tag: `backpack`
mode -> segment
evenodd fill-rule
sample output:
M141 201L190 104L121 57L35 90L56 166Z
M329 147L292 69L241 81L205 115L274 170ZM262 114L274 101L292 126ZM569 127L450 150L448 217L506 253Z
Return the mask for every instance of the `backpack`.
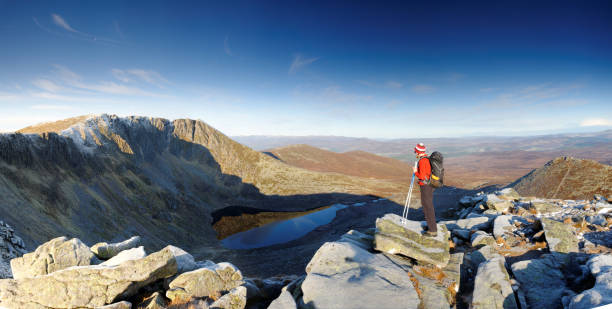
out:
M429 182L432 187L438 188L443 186L444 173L443 160L443 156L439 151L434 151L428 158L430 162L431 168L431 176Z

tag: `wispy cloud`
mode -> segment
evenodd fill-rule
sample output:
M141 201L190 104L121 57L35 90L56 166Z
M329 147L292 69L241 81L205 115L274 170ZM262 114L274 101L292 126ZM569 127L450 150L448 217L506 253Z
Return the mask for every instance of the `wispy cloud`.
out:
M500 107L507 108L520 107L531 104L555 105L555 103L564 104L586 104L587 102L583 100L572 99L566 97L574 91L584 87L580 84L556 85L549 83L542 83L544 84L532 85L500 93L495 99L485 104L488 107ZM571 102L567 100L573 100Z
M21 95L19 94L14 93L0 92L0 102L14 102L21 99Z
M61 29L60 32L52 30L40 23L38 19L34 16L33 19L34 23L41 29L46 32L59 36L72 38L85 41L108 45L117 45L120 43L118 41L95 35L90 34L76 29L69 24L63 17L58 14L53 13L51 16L51 20L53 24Z
M115 78L125 83L132 82L135 78L139 80L143 81L156 86L160 88L164 88L164 85L169 84L169 81L156 71L150 70L137 69L123 70L117 68L110 70Z
M404 85L400 82L392 80L388 81L384 83L373 82L365 80L356 80L355 82L368 87L381 88L395 89L399 89L403 87Z
M541 104L543 105L557 107L572 107L586 105L590 102L589 101L584 99L559 99L561 100L556 100L548 101Z
M51 14L53 22L58 26L68 31L76 33L81 33L70 26L60 15L56 14Z
M374 87L375 85L375 84L369 81L363 80L356 80L356 82L362 85L370 87Z
M230 48L229 42L229 38L227 35L224 40L224 50L227 55L232 56L233 56L232 50Z
M433 86L422 84L418 85L414 85L411 89L413 92L421 94L425 94L434 92L436 90Z
M115 69L115 68L111 70L111 71L114 77L120 81L127 83L131 81L131 80L126 71L119 69Z
M115 30L119 36L122 40L125 40L125 36L121 28L120 27L119 23L117 21L113 21L113 25L115 29Z
M398 106L402 104L402 101L396 99L392 99L392 100L384 106L388 109L393 109Z
M66 67L61 65L53 65L53 66L56 70L55 72L61 80L72 82L70 83L75 83L81 80L81 76L72 71Z
M612 126L612 121L611 119L599 118L589 118L591 119L586 119L581 122L580 125L581 126Z
M96 83L91 83L83 82L82 77L76 73L65 67L60 65L55 65L57 77L68 87L76 88L78 90L85 90L108 94L119 95L144 96L159 96L159 95L139 88L113 82L109 81L103 81ZM136 76L150 83L158 83L157 75L150 73L154 71L136 70L129 70L128 73ZM116 78L118 71L112 71Z
M30 106L30 109L37 110L69 110L73 108L67 105L51 105L39 104L41 105L36 105Z
M454 73L449 73L447 74L445 79L450 82L456 82L463 79L467 77L467 75L461 73L453 72Z
M355 103L372 100L372 96L345 92L338 86L329 86L331 87L324 88L322 93L322 97L328 101L342 103Z
M49 80L45 79L37 79L32 82L35 86L43 90L51 92L57 92L63 89L64 88L60 86Z
M490 88L482 88L481 87L480 92L486 92L484 93L491 92L497 90L497 88L493 88L489 87Z
M290 66L289 70L289 74L294 74L299 70L304 67L310 64L311 64L319 59L319 57L307 58L305 58L301 55L299 54L295 56Z
M389 81L385 83L385 87L388 88L394 89L398 89L403 87L403 84L399 82L395 81Z

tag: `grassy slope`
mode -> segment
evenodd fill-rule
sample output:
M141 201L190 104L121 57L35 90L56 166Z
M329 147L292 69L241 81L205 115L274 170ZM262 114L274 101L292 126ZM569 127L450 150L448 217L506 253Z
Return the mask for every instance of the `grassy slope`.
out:
M511 184L522 196L533 196L549 198L572 199L591 199L594 194L600 194L606 197L612 195L612 166L602 164L592 160L586 160L567 157L561 157L553 160Z
M293 145L274 149L267 151L279 159L291 165L311 170L325 172L333 172L360 177L400 181L409 181L411 173L411 166L404 162L390 158L379 156L362 151L354 151L343 153L338 153L321 149L307 145Z
M608 165L612 163L610 146L590 146L577 150L549 151L525 151L489 152L468 155L464 156L447 158L445 162L446 178L449 184L455 186L465 188L471 188L493 184L506 185L512 182L533 170L541 167L549 161L561 156L571 156L583 159L591 159Z
M17 131L18 133L29 134L35 134L47 132L53 132L58 133L66 129L75 124L80 123L93 116L91 115L84 115L82 116L74 117L52 122L41 123L23 128Z

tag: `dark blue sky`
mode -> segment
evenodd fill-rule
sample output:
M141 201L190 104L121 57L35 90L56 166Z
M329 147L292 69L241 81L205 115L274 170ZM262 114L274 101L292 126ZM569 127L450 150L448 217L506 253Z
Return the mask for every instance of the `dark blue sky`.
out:
M495 134L512 135L598 129L612 126L612 1L447 2L421 3L397 2L252 2L102 1L0 1L0 131L12 130L32 123L91 113L137 114L175 118L179 117L200 118L230 135L264 134L283 135L334 135L384 137L485 135Z

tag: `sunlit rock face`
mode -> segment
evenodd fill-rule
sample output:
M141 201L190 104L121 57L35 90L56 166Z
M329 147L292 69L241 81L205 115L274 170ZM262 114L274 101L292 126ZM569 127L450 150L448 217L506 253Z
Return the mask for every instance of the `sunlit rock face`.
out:
M406 220L394 214L388 214L376 220L375 248L376 250L392 254L399 254L442 267L446 266L450 257L449 252L449 244L450 234L445 225L438 224L438 233L436 237L426 236L424 226L421 222Z

